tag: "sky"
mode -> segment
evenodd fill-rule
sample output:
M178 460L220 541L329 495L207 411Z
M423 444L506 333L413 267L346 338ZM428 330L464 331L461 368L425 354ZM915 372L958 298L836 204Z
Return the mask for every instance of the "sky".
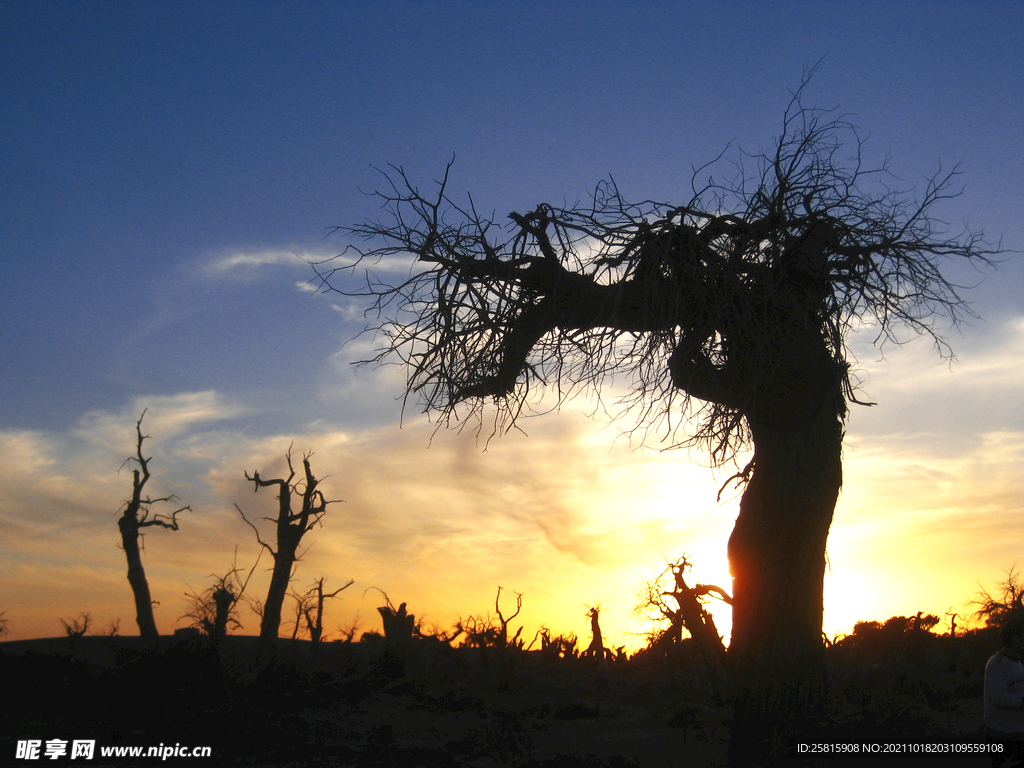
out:
M855 621L926 612L945 617L1024 558L1024 409L1019 396L1024 367L1024 194L1024 6L1017 2L686 3L26 2L0 3L0 240L4 252L0 299L0 602L10 640L63 634L60 621L89 613L97 630L137 631L116 520L130 489L136 422L143 411L153 495L174 494L191 507L177 532L148 530L144 558L161 633L185 625L186 590L200 591L233 565L250 568L260 549L234 505L253 519L272 513L272 493L254 493L243 472L282 473L286 454L308 455L332 504L298 566L293 588L302 592L323 575L328 588L355 583L328 605L324 629L378 629L382 594L438 628L493 609L499 585L506 617L520 592L525 638L542 626L589 641L588 606L599 605L607 644L637 647L649 625L631 615L638 586L686 552L695 565L693 579L729 587L725 548L739 506L736 490L716 495L735 468L710 469L708 456L628 439L628 420L590 416L592 401L537 408L516 431L492 440L441 427L402 401L403 370L351 366L373 349L358 300L313 291L311 261L336 255L348 245L341 228L377 217L381 170L395 164L426 189L455 157L448 189L496 215L579 199L611 175L626 198L686 202L692 170L731 146L754 153L771 147L804 69L820 61L805 100L849 116L865 140L865 159L888 164L904 189L921 188L938 169L959 168L962 193L936 209L953 235L966 226L1002 243L1005 259L997 270L949 267L980 318L944 332L957 356L945 361L925 338L878 350L867 332L850 339L868 407L855 407L847 423L843 486L828 544L825 632L849 633ZM263 597L269 580L264 557L249 584L250 595ZM258 618L243 612L243 633L258 633ZM719 627L729 631L728 609L712 606Z

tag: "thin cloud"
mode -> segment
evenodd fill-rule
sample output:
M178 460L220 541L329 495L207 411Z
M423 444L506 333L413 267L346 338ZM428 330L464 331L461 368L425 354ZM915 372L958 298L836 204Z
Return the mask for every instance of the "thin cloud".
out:
M297 268L307 268L310 260L318 261L324 259L325 255L306 252L302 253L291 250L268 249L259 251L244 251L230 252L213 257L202 266L203 273L212 276L246 276L261 268L271 266L283 266Z
M998 432L1024 423L1024 404L1019 396L1019 382L1024 376L1024 324L1019 317L987 328L989 338L984 346L965 338L957 346L958 358L953 362L940 360L931 345L922 340L891 351L886 359L872 363L862 396L878 404L872 407L854 406L851 411L846 445L848 451L897 439L914 452L924 451L935 457L957 454L983 434Z
M333 293L327 282L317 275L329 276L330 284L341 289L353 288L361 290L370 276L375 280L383 276L407 276L417 269L417 260L414 254L397 254L363 261L355 254L267 248L268 249L231 251L214 256L202 262L194 274L208 280L230 280L234 282L253 282L269 268L286 268L306 272L306 279L294 281L293 285L299 292L312 295ZM362 309L347 306L347 302L337 302L331 304L348 321L362 316Z
M107 441L114 434L120 436L126 423L133 425L145 409L145 430L158 432L165 438L177 436L199 425L238 418L246 413L246 407L230 401L216 391L209 390L171 395L136 396L131 403L115 412L103 411L89 412L83 416L73 434L84 439Z

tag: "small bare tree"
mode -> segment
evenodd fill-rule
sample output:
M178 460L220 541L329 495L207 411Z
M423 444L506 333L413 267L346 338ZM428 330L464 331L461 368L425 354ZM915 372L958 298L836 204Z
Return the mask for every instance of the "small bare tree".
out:
M518 616L521 611L523 598L522 593L514 592L516 596L516 610L506 619L502 613L499 605L502 588L499 585L495 600L495 607L500 627L498 641L499 647L522 647L520 636L524 627L520 626L512 640L508 640L508 626L511 621Z
M604 646L602 632L599 623L599 615L601 608L600 604L599 605L589 606L586 615L591 623L592 639L590 645L583 652L581 656L585 658L593 658L600 661L613 659L615 655L612 650Z
M150 517L152 505L173 502L178 498L172 495L156 498L142 495L151 476L149 466L152 457L144 457L143 443L149 436L143 434L140 427L147 410L143 410L136 424L137 439L135 455L127 459L122 466L134 463L138 466L133 471L133 486L131 499L126 502L118 523L128 568L127 576L134 595L138 624L141 636L152 643L159 635L155 622L150 591L141 556L140 531L148 527L157 527L178 531L177 514L191 509L187 505L173 511L169 516L156 514Z
M190 619L190 625L202 631L218 643L226 635L229 627L238 628L242 626L236 615L235 609L239 596L230 580L233 574L229 573L220 577L215 577L215 582L203 592L187 592L186 596L191 608L181 617Z
M957 620L963 618L951 607L949 611L945 615L949 620L950 626L949 637L956 637L957 624Z
M79 617L70 621L61 618L60 621L63 626L68 637L72 639L76 639L84 636L88 630L91 622L91 615L88 613L81 613Z
M227 634L229 627L238 628L242 626L237 617L236 609L243 597L249 581L259 562L260 555L244 579L240 576L241 570L237 565L237 551L231 567L223 576L212 576L214 582L206 589L201 592L190 591L186 593L189 609L181 618L190 620L190 626L198 628L210 637L215 643L219 643Z
M302 622L305 611L311 606L312 598L310 591L300 595L297 591L291 591L287 595L292 598L294 602L294 618L291 622L292 628L291 640L296 640L302 630Z
M1005 577L997 586L997 594L994 595L984 588L980 589L978 595L969 603L977 608L973 615L976 620L981 621L988 627L1000 627L1004 621L1012 615L1024 617L1024 584L1018 567L1014 564L1004 571Z
M346 624L338 628L341 642L348 643L354 642L356 635L361 627L361 615L357 612L355 616Z
M327 577L320 577L304 595L292 593L292 597L296 600L296 613L295 628L293 632L293 640L297 637L302 619L304 619L310 639L315 647L321 642L323 634L323 617L325 600L333 598L352 585L355 581L350 579L344 586L330 593L324 593L324 583Z
M500 595L503 587L499 586L496 594L495 603L496 618L490 616L473 615L464 620L459 621L455 628L465 634L465 644L470 647L523 648L523 642L520 638L523 630L522 625L510 641L508 635L508 625L521 611L523 594L516 592L516 611L506 618L500 608Z
M277 545L276 550L262 539L258 529L245 515L237 504L235 506L242 518L253 530L259 543L275 560L267 597L263 604L259 648L259 655L262 660L270 650L279 633L282 608L293 573L294 564L300 559L298 550L303 537L320 522L330 503L318 488L320 481L313 475L309 460L312 454L306 453L303 458L304 479L296 483L290 447L286 455L289 472L288 478L263 479L257 470L251 477L246 471L245 478L254 483L254 493L263 487L274 486L278 488L278 512L276 518L263 518L275 524ZM297 511L292 510L292 494L298 497L301 505Z

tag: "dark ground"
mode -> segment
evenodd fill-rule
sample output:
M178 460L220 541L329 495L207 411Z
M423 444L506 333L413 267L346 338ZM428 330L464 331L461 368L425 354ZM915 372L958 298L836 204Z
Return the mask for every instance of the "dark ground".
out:
M423 640L398 653L383 643L327 643L315 649L307 642L281 642L276 659L260 673L254 672L255 638L229 636L219 652L204 638L162 638L157 650L144 651L138 638L82 637L0 643L0 675L5 713L0 731L0 763L13 765L154 766L159 764L253 766L396 766L594 768L664 768L726 765L730 709L712 699L696 660L683 653L676 659L635 658L624 663L542 658L539 653L501 652L495 649L453 649ZM829 654L836 704L806 735L807 742L888 743L981 742L981 699L984 662L999 640L982 634L957 639L907 633L896 639L831 648ZM95 739L94 759L17 760L18 740ZM100 747L161 745L212 746L211 758L101 758ZM963 756L940 761L926 757L785 761L795 766L872 764L990 766L991 759ZM752 764L757 762L758 747L750 744Z

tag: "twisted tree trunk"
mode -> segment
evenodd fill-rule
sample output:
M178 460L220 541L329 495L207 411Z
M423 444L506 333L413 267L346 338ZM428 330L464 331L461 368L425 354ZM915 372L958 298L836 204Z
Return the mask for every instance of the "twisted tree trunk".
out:
M133 593L140 636L148 642L155 642L159 635L155 622L152 599L141 557L141 553L138 540L139 536L139 528L137 516L126 512L118 521L123 547L127 561L127 577Z
M277 639L281 622L283 604L292 576L292 572L297 559L297 551L301 537L305 530L287 523L288 517L287 511L279 514L278 529L278 548L276 552L271 550L274 560L274 566L262 617L259 644L259 653L261 658L268 658Z
M798 372L783 364L776 368L776 384L787 391L776 390L768 406L747 414L755 448L752 475L741 500L740 511L728 546L733 582L733 625L729 656L735 707L732 748L747 748L745 755L732 754L733 763L750 765L750 744L765 763L772 763L785 738L796 734L812 715L828 703L828 690L821 632L826 542L842 480L841 455L844 407L834 364L823 357L820 365L805 365L815 346L791 336L789 346L779 346L780 356L791 356L803 364Z

